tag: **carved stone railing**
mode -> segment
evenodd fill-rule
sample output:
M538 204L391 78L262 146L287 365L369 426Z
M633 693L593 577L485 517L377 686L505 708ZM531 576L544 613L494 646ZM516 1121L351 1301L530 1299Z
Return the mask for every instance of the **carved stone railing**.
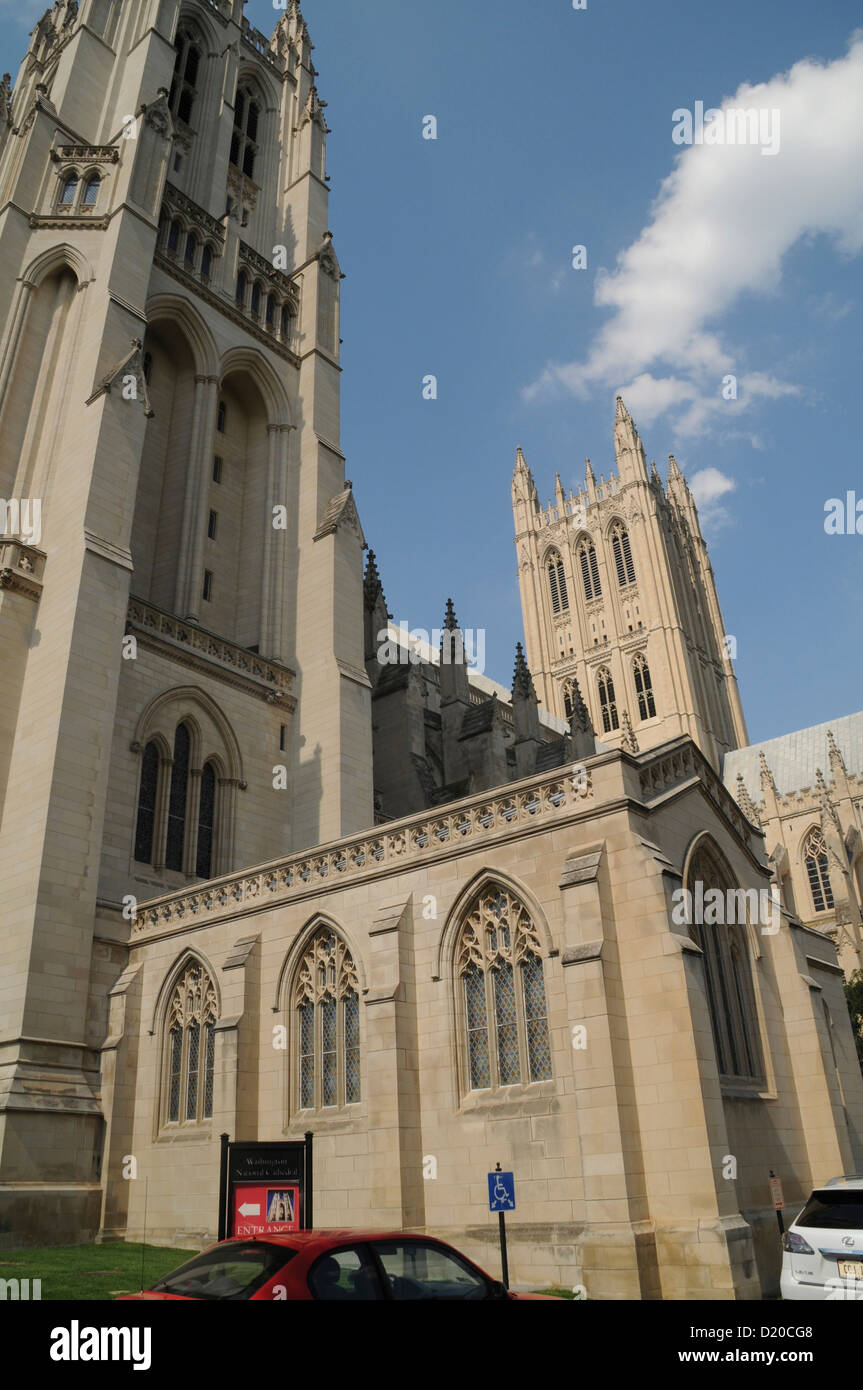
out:
M454 850L502 841L514 830L546 825L575 812L594 797L589 767L580 766L578 777L559 769L556 776L537 781L527 779L496 791L458 802L437 813L426 812L311 851L298 854L259 869L230 875L193 889L169 895L141 905L131 927L133 939L220 918L249 907L260 909L375 875L418 865Z
M166 182L163 203L163 210L180 215L191 225L201 232L203 239L214 238L221 246L226 238L226 230L223 222L217 219L171 183Z
M681 737L679 744L653 758L649 753L639 755L639 778L641 795L648 803L676 786L695 778L699 779L720 807L742 841L752 849L755 839L764 839L745 817L738 804L699 749L687 738Z
M269 39L260 31L252 27L248 20L244 18L242 39L279 72L284 72L284 61L281 56L272 50Z
M263 277L267 280L268 286L277 292L290 303L295 315L299 312L299 292L295 283L283 272L277 269L262 255L249 245L241 240L239 244L240 263L245 265L252 274Z
M128 603L127 630L159 642L175 651L226 674L235 676L260 687L260 693L270 701L292 706L295 698L290 694L294 674L290 669L209 632L193 623L185 621L133 596Z

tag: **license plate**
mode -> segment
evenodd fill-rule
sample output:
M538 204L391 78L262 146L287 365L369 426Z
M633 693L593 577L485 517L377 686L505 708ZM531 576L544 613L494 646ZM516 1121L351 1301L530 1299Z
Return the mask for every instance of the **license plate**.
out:
M863 1263L859 1262L845 1261L838 1261L838 1273L840 1277L858 1280L863 1280Z

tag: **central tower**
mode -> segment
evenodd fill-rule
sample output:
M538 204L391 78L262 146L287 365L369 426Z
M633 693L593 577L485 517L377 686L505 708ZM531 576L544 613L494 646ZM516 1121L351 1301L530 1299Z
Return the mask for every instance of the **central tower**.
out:
M580 688L599 738L610 746L649 749L681 734L689 734L718 770L724 753L749 742L731 658L734 640L726 636L713 573L692 494L672 455L665 489L653 463L648 469L642 442L627 408L618 396L614 426L616 470L597 481L588 459L584 487L566 496L558 474L554 501L542 509L532 474L519 448L512 486L518 572L528 656L540 700L551 713L569 719Z
M0 490L14 525L0 540L0 875L4 887L0 1021L0 1228L39 1230L30 1183L39 1174L41 1210L57 1238L92 1226L103 1134L108 994L124 971L133 903L373 824L370 689L364 666L361 528L340 445L340 270L329 229L325 104L319 99L309 34L296 0L289 2L269 38L248 25L241 0L57 0L36 25L14 86L0 88Z

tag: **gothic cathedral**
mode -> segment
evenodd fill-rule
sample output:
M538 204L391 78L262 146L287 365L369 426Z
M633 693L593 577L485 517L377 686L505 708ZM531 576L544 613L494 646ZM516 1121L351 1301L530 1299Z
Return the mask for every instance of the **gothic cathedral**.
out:
M520 1200L509 1234L516 1285L583 1284L592 1298L756 1297L776 1287L778 1260L766 1175L780 1171L789 1200L863 1162L863 1090L836 951L860 946L859 846L843 829L863 784L837 747L810 807L752 783L746 729L712 570L690 490L673 460L664 488L621 400L614 425L616 470L543 508L520 451L512 491L527 654L518 646L511 689L480 681L468 665L454 604L447 605L441 649L414 660L388 632L389 612L340 449L340 266L329 226L326 113L298 0L287 0L270 38L250 27L241 0L57 0L38 23L17 77L0 87L0 487L5 523L0 542L0 1246L141 1238L188 1246L216 1236L219 1140L315 1139L318 1224L427 1229L494 1263L484 1175L499 1160L518 1175ZM776 910L718 927L677 912L705 886ZM798 867L798 838L779 844L792 812L819 841Z

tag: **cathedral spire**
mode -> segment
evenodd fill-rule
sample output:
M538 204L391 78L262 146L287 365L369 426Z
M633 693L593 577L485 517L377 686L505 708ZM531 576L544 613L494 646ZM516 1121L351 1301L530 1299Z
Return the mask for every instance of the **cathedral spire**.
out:
M364 596L367 609L372 609L379 597L385 602L382 584L376 561L376 556L374 550L369 550L364 580Z
M444 630L450 632L458 630L458 621L456 615L452 598L447 598L444 622Z
M647 468L643 445L632 417L619 394L616 398L616 408L614 426L614 439L617 467L621 480L631 481L635 477L647 481Z

